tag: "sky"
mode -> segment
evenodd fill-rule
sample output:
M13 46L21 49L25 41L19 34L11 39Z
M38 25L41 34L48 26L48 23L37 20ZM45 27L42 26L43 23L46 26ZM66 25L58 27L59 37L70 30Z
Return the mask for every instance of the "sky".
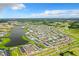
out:
M79 18L79 3L0 3L0 18Z

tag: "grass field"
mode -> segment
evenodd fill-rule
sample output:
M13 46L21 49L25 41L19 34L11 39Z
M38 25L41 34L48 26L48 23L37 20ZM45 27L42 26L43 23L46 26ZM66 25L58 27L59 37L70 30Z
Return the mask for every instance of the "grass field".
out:
M76 54L74 55L79 56L79 47L77 47L70 50L70 51L74 53L72 54Z
M73 54L77 56L79 56L79 29L71 29L65 30L65 28L63 32L69 36L69 37L73 39L73 44L72 42L71 46L76 46L73 48L69 50L72 51ZM69 53L65 54L66 55Z
M75 56L73 55L72 54L68 52L63 55L65 56Z
M64 30L65 33L69 35L69 36L79 40L79 29L70 29L68 30Z
M21 54L19 50L19 48L16 48L10 51L10 52L12 56L21 56Z
M0 43L0 48L8 49L8 47L5 47L5 44L9 42L11 40L8 38L2 38L2 41Z

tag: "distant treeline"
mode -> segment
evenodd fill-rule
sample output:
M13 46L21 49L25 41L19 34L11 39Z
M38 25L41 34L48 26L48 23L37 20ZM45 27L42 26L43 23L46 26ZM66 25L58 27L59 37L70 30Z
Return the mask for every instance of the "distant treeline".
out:
M74 22L70 24L69 28L75 29L79 29L79 22Z
M44 20L49 21L65 21L69 20L78 21L79 23L79 18L7 18L5 19L0 19L0 22L4 22L11 21L16 21L16 20L21 22L30 21L34 22L37 21L46 21Z
M35 22L40 21L59 21L57 22L61 21L65 21L69 20L78 21L79 23L79 18L26 18L22 19L15 19L18 21L25 22L26 21L30 21L34 22L37 21Z

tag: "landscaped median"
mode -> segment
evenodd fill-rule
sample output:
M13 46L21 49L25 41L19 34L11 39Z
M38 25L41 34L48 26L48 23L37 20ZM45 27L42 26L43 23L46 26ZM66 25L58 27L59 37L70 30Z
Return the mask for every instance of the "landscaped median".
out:
M26 36L22 36L22 39L28 41L28 45L30 43L31 44L35 44L35 42L27 37Z
M36 45L44 49L44 48L48 48L43 44L40 43L36 44Z

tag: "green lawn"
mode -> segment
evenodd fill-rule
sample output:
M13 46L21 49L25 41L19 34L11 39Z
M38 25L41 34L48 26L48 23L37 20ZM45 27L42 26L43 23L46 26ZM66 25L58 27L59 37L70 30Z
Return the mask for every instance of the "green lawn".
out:
M22 35L22 39L28 41L28 44L35 44L35 42L27 37L23 36Z
M19 50L19 48L16 48L10 51L10 52L12 56L21 56L21 54Z
M68 35L69 37L74 39L73 42L72 44L71 42L71 46L75 46L74 48L70 49L70 51L72 51L75 55L79 56L79 29L73 29L65 30L64 28L64 33ZM77 45L78 46L76 46L76 45ZM66 55L67 55L67 54L66 53Z
M71 54L72 53L66 52L68 53L64 53L64 56L75 56Z
M77 47L70 50L70 51L74 53L75 55L79 56L79 47Z
M2 42L3 45L9 42L11 40L8 38L2 38L3 41Z
M79 29L73 29L65 30L64 28L64 33L67 34L72 38L79 40Z
M5 44L9 42L11 40L8 38L2 38L2 41L0 43L0 48L8 49L8 47L5 47Z
M40 43L39 43L36 45L42 48L46 48L46 46Z

